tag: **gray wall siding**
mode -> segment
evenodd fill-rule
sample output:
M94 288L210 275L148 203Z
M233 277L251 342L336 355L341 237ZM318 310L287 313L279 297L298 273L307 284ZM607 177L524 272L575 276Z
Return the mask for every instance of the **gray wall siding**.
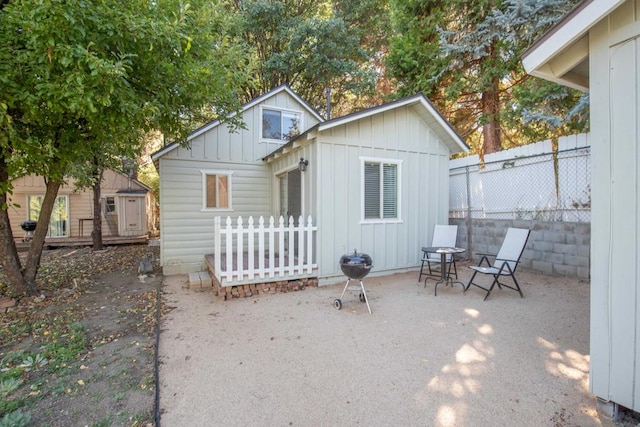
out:
M189 147L179 147L167 153L160 159L161 247L161 260L165 274L175 274L199 271L204 268L204 255L213 252L213 222L215 216L248 217L268 216L275 213L272 201L275 181L271 167L261 159L277 149L282 144L260 142L261 104L304 112L304 128L315 125L318 121L308 113L303 106L285 92L281 92L242 112L246 128L231 132L226 124L221 124L192 139ZM232 170L232 211L202 211L202 176L200 170Z
M420 248L429 242L436 223L447 223L448 205L448 172L449 150L409 108L402 108L371 117L329 130L318 136L316 146L316 154L318 166L314 171L318 184L318 192L316 200L319 234L317 248L320 280L325 283L335 282L343 279L338 263L340 256L355 249L372 255L374 266L371 275L382 274L414 268L419 264ZM361 223L361 156L402 161L400 206L402 221L397 223Z
M164 158L160 160L160 181L162 210L161 221L161 256L165 274L175 274L202 270L205 254L213 252L213 237L214 217L218 215L224 217L229 216L233 218L266 215L270 212L271 195L270 184L270 169L265 165L257 165L172 159ZM200 170L210 169L233 170L232 181L232 211L202 211L202 176Z
M595 395L635 410L640 410L640 366L637 362L640 354L638 332L640 325L639 306L640 266L640 185L639 181L640 143L638 124L640 96L639 75L640 40L639 1L628 1L590 31L590 74L592 155L597 161L592 162L592 258L593 262L591 282L591 368L590 388Z

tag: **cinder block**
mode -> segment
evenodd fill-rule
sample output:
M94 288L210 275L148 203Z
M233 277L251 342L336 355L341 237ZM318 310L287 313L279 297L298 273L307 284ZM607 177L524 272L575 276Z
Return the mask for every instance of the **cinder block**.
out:
M201 285L201 281L200 276L198 272L191 272L193 273L189 273L189 288L192 289L200 289L202 284Z
M198 272L201 283L202 288L207 288L212 287L213 283L211 277L209 273L205 271L199 273Z

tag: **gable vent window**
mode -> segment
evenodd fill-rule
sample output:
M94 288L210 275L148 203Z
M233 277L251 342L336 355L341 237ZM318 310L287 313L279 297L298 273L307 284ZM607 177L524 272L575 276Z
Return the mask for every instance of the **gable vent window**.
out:
M261 108L262 117L261 130L261 138L265 141L287 141L300 134L303 125L302 120L302 112L281 110L270 108Z
M203 210L231 210L231 196L232 172L228 171L205 171L201 171L203 179Z
M363 221L369 222L373 221L396 222L401 219L399 202L400 186L400 172L401 162L392 160L384 160L362 159L363 163L362 169L363 173L362 185L363 187L362 213Z

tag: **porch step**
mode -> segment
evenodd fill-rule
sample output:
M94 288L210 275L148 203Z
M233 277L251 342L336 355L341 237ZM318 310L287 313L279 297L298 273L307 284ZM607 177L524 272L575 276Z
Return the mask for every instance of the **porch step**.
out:
M197 272L189 273L189 289L197 289L208 288L212 287L212 280L210 275L206 270L201 272Z

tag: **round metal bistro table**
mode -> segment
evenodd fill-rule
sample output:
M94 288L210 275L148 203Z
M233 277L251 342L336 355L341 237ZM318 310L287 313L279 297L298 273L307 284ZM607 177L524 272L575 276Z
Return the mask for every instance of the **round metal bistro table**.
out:
M457 283L461 284L464 291L465 287L465 284L457 280L454 281L452 277L448 273L446 266L446 258L448 254L453 256L456 254L462 253L466 251L466 249L454 247L447 247L437 246L435 247L423 247L421 251L440 254L441 258L441 273L440 277L436 282L434 288L434 296L437 296L437 288L438 284L442 283L453 286L453 284ZM425 283L424 287L426 287L426 282L430 277L425 278Z

